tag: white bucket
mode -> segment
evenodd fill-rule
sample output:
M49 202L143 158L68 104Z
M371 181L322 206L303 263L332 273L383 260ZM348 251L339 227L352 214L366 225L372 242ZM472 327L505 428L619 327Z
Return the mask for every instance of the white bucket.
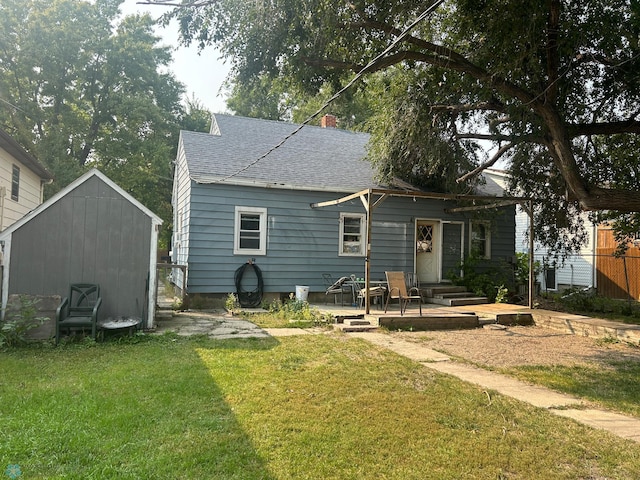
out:
M309 286L303 286L297 285L296 288L296 299L299 301L307 301L309 290Z

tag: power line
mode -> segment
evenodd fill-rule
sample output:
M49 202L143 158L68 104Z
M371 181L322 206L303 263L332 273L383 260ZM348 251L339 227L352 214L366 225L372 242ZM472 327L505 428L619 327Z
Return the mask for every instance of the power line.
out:
M366 73L367 71L392 50L395 46L406 38L413 29L438 7L445 1L443 0L438 0L421 14L402 32L396 38L387 48L373 59L364 67L342 88L323 104L320 108L301 123L296 129L286 136L283 140L256 159L237 171L221 179L214 183L220 183L228 180L242 173L258 163L274 151L282 146L291 138L304 128L303 127L309 123L319 115L332 103L338 98Z
M26 115L29 116L29 114L17 106L6 100L0 97L0 102L2 102L8 105L14 109L21 112Z

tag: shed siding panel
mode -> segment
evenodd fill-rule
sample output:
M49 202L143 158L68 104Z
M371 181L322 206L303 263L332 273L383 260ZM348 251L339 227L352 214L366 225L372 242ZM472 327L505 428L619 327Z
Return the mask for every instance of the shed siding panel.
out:
M338 256L340 212L365 213L360 199L333 206L315 209L310 208L310 203L332 200L341 195L333 193L295 191L221 185L204 185L192 184L189 223L189 293L227 293L236 290L233 281L235 270L249 259L247 255L233 255L235 205L267 208L268 226L267 255L255 257L257 265L263 270L266 292L292 292L298 284L309 285L311 291L324 291L321 273L330 273L335 276L354 274L364 276L365 257ZM391 197L377 207L373 216L371 254L371 271L373 279L383 279L385 270L413 271L415 218L429 218L468 222L468 217L460 214L447 214L444 210L453 206L451 202ZM500 221L500 228L493 229L492 255L505 258L514 255L514 210L510 208ZM468 238L464 246L468 249Z
M70 283L87 282L100 284L103 300L100 317L142 316L145 302L150 253L151 218L97 177L91 177L13 233L10 273L10 294L17 293L67 296Z

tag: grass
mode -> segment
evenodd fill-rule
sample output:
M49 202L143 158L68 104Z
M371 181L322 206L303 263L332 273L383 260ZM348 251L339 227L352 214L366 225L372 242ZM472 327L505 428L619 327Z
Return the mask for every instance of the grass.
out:
M0 468L19 464L24 478L115 479L347 479L529 479L636 478L640 467L640 445L585 427L491 392L490 399L483 391L360 340L336 334L261 339L214 340L168 336L139 339L140 343L114 343L67 345L59 348L29 347L0 353Z
M308 302L291 298L284 302L277 300L264 304L263 307L267 312L254 313L243 311L239 312L240 316L262 328L297 328L326 327L332 324L334 320L331 314L322 314L319 309L311 306Z
M638 380L640 376L640 363L629 361L617 361L609 363L603 367L587 366L524 366L500 370L523 380L546 386L555 390L581 397L609 409L632 415L640 418L640 384Z

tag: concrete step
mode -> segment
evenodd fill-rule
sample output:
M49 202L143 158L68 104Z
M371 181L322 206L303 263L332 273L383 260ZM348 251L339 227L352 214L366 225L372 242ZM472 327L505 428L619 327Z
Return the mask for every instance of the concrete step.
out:
M459 298L475 297L477 295L470 293L472 292L465 291L461 291L463 292L442 293L436 294L431 297L432 298L440 299Z
M430 303L442 305L447 306L459 306L474 305L485 304L489 303L487 298L483 297L469 296L470 297L456 298L447 298L443 299L430 297L425 299L426 303Z
M420 288L421 294L426 297L430 297L441 294L466 292L466 288L463 286L455 286L451 285L443 286L437 285L439 286L429 286Z
M364 315L360 315L352 317L347 317L342 319L342 322L334 324L334 329L339 330L345 332L364 332L376 330L378 327L377 322L373 323L371 319L364 319Z
M530 313L507 312L503 313L496 313L492 314L482 313L479 314L479 321L481 325L490 324L505 326L521 325L522 326L534 325L533 317Z
M480 326L478 316L474 314L444 313L438 313L436 314L425 314L421 316L406 315L402 316L388 316L380 317L379 321L380 325L392 329L432 330L460 329L465 328L476 328Z
M364 326L371 325L370 321L363 318L345 318L343 322L344 326Z

